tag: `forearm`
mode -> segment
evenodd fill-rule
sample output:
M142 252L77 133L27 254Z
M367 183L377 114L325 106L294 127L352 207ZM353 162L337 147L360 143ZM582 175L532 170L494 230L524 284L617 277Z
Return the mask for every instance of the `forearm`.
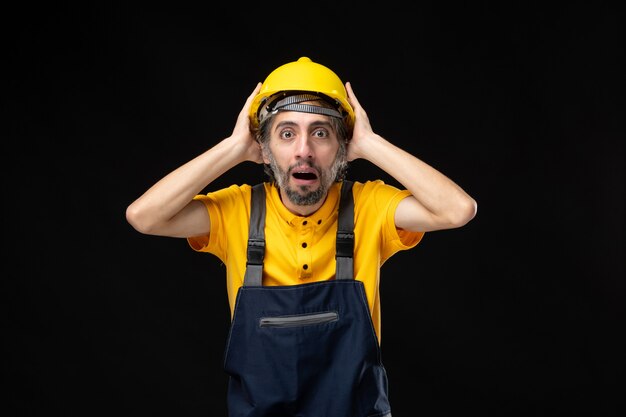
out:
M464 224L475 215L476 203L464 190L449 178L439 171L413 155L398 147L376 134L372 134L368 139L366 146L362 146L361 157L369 161L393 177L409 191L422 208L428 212L428 219L418 219L415 223L423 224L428 223L432 225L433 229L441 228L454 227ZM423 217L423 210L415 210L415 216Z
M133 226L139 230L150 233L156 228L167 223L185 208L197 194L216 179L233 167L246 160L242 153L237 150L237 141L230 137L223 140L211 148L168 174L152 186L127 208L127 217Z

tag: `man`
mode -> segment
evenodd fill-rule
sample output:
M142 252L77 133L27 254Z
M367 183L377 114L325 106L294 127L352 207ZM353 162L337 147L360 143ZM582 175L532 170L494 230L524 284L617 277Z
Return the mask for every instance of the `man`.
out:
M304 57L277 68L254 89L240 112L231 135L161 179L128 207L126 217L135 230L148 234L186 238L194 250L215 254L227 266L227 288L232 318L224 365L229 377L228 405L230 416L304 416L308 417L391 416L387 393L387 379L380 357L380 302L378 289L381 265L396 252L417 246L425 232L461 227L475 217L477 203L454 182L429 165L375 133L349 82L344 85L335 72ZM234 166L245 161L263 163L271 180L256 186L235 185L206 194L198 193ZM395 178L405 189L399 189L379 181L354 182L343 179L347 162L361 158L369 161Z

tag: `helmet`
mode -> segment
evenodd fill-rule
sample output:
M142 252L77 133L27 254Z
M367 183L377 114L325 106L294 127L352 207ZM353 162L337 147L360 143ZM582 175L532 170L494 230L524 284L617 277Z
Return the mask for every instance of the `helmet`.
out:
M354 110L347 100L347 93L344 85L340 78L330 69L320 64L313 62L309 57L301 57L296 61L285 64L272 71L267 77L263 83L260 91L252 102L249 116L253 128L258 127L260 114L263 107L272 102L271 97L282 92L307 93L324 96L336 106L344 115L349 129L354 125Z

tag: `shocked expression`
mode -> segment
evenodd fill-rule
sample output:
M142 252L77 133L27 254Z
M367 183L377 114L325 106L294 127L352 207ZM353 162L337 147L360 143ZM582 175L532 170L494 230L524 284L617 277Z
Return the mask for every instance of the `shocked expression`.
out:
M271 137L268 145L264 147L263 154L265 163L270 165L281 193L284 203L286 197L289 203L298 206L320 206L342 167L346 164L345 151L339 145L338 138L327 116L300 112L286 111L277 113L271 129Z

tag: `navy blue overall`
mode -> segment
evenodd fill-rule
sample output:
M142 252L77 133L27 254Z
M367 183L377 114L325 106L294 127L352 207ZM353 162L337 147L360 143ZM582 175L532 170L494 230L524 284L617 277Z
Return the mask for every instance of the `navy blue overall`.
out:
M363 283L353 278L354 225L352 183L344 180L341 193L336 249L336 279L290 286L262 286L262 277L264 250L265 195L262 183L253 187L248 247L248 260L243 286L239 289L226 347L224 368L229 377L227 403L230 417L391 417L388 397L386 372L381 361L379 345L370 315Z

